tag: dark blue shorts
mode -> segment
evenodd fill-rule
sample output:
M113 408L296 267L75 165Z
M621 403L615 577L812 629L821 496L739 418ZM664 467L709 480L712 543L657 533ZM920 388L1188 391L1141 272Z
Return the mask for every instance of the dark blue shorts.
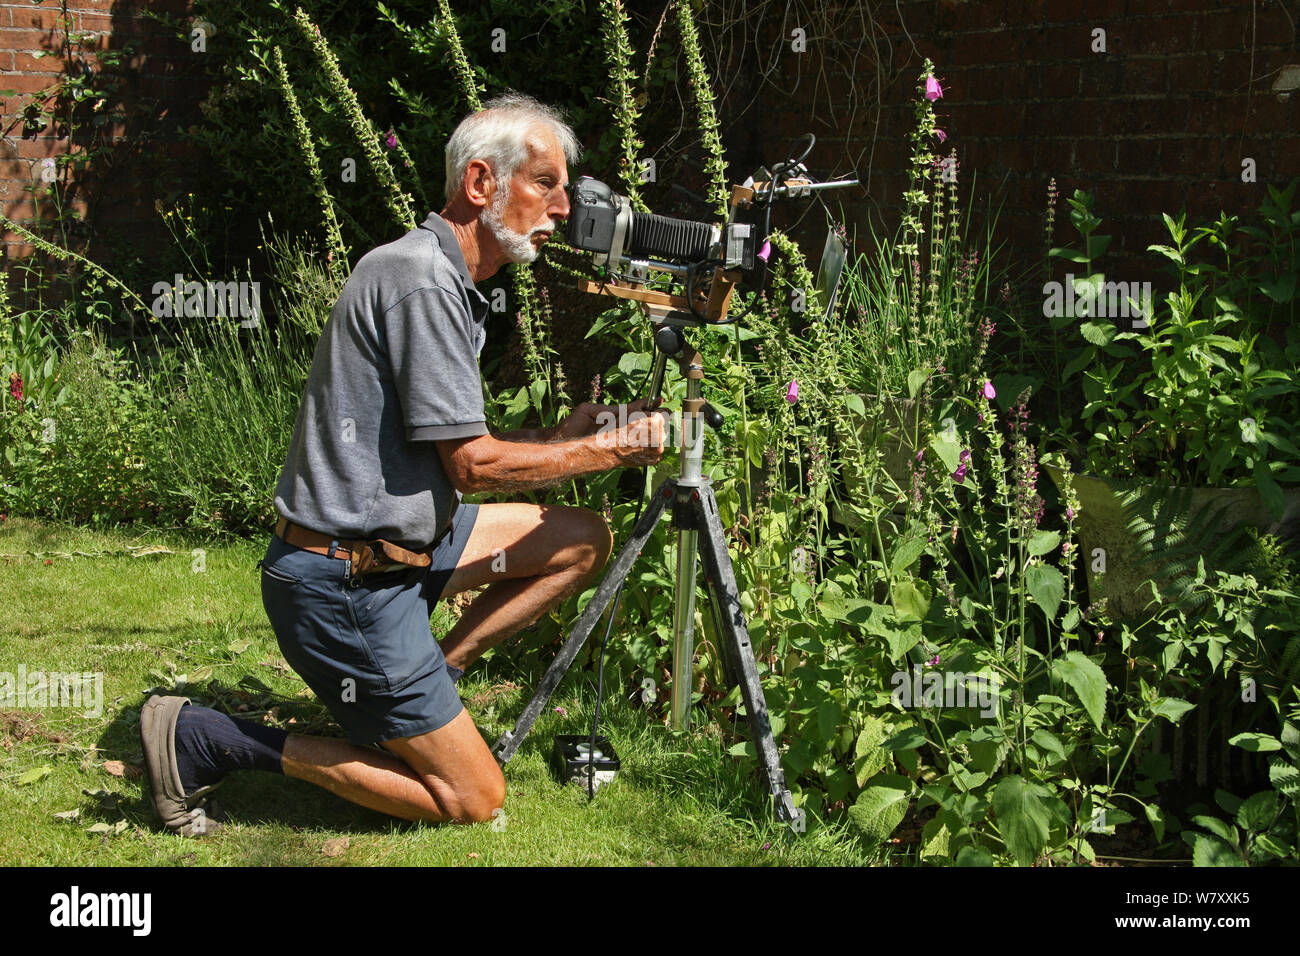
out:
M262 564L261 585L264 606L284 657L332 713L351 742L365 747L438 729L459 715L463 707L430 626L430 617L461 556L477 516L478 505L462 502L455 512L452 530L435 546L430 567L367 575L352 587L351 562L296 548L273 534Z

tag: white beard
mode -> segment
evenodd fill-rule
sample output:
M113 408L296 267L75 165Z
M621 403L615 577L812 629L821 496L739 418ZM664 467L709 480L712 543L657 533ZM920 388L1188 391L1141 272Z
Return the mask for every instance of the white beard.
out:
M526 234L514 231L504 224L504 213L510 190L508 186L499 191L490 205L485 207L480 214L480 221L496 239L510 262L521 263L533 263L539 255L540 248L533 245L532 236L542 232L555 231L559 224L553 221L546 226L539 227Z

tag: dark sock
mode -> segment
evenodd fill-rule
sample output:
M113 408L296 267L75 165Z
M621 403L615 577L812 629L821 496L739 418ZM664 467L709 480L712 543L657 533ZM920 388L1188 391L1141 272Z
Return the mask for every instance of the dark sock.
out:
M446 664L446 669L454 684L457 683L464 673L465 672L461 669L449 664Z
M182 708L178 716L175 731L177 761L183 788L187 795L202 787L217 783L231 770L254 769L282 774L282 753L288 732L225 715L207 708L188 705Z

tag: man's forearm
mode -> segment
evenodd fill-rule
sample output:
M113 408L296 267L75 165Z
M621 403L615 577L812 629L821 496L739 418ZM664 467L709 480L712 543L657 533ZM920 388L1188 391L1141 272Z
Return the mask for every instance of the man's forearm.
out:
M600 443L596 435L567 441L531 442L509 440L503 435L489 445L472 466L470 480L475 493L509 492L549 487L574 477L606 471L620 465L621 461L613 449Z
M508 432L500 433L492 432L493 437L501 441L530 444L550 443L556 440L555 436L558 426L548 428L526 429L519 429Z

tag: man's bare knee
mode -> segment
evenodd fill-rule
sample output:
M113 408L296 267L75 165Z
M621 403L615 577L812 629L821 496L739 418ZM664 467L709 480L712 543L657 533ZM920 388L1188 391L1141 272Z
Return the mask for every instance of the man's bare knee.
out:
M492 821L495 812L503 807L507 790L504 777L498 770L496 774L457 794L456 802L458 806L453 815L455 822L464 823L475 823Z
M579 562L587 573L593 573L603 568L612 553L613 545L613 537L603 516L597 512L585 510L582 513L582 539L583 545Z

